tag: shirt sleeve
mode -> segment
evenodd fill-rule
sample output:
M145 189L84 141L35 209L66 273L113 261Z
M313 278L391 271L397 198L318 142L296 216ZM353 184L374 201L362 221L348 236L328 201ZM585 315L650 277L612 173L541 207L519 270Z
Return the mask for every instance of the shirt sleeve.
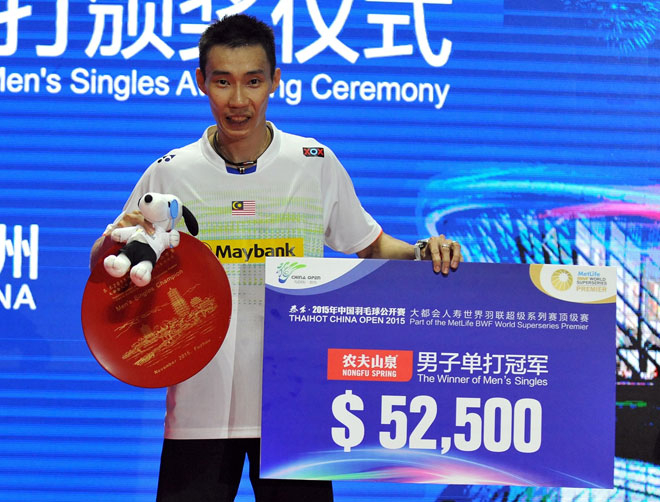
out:
M325 236L325 243L334 250L349 254L356 253L366 248L376 240L382 231L381 227L374 219L362 206L355 192L353 184L348 174L331 150L326 148L326 160L322 177Z

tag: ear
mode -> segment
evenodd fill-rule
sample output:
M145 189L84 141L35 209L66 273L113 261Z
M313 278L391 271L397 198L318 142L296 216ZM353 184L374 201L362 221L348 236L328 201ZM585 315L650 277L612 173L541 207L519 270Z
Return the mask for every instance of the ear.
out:
M272 78L271 94L275 92L278 88L280 84L281 74L281 70L280 68L276 68L274 72L273 79Z
M202 93L206 95L208 94L206 89L205 78L204 74L200 68L196 68L196 80L198 87Z
M176 199L172 199L169 204L170 217L173 221L174 220L179 216L179 207L178 202Z
M192 236L196 236L199 230L198 223L196 219L190 210L186 207L182 205L182 214L185 224Z

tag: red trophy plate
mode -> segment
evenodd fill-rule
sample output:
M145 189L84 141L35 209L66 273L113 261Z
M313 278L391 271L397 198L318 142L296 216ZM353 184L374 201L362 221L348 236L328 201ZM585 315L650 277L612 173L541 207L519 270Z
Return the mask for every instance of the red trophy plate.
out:
M222 345L230 322L232 306L230 285L223 267L205 244L182 232L179 246L162 253L153 270L151 282L143 287L137 287L131 281L128 274L121 278L113 278L105 270L101 259L94 267L85 288L82 303L82 327L88 345L93 355L103 368L119 380L135 386L151 388L165 387L179 383L196 374L209 363ZM115 254L122 246L118 245L111 250Z

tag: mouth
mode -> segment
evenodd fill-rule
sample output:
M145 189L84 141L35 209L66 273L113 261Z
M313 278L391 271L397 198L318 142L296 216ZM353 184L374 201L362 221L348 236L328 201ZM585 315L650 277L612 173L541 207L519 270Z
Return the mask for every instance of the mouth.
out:
M231 116L227 116L226 119L228 124L239 126L247 124L249 122L250 118L249 116L241 115L233 115Z

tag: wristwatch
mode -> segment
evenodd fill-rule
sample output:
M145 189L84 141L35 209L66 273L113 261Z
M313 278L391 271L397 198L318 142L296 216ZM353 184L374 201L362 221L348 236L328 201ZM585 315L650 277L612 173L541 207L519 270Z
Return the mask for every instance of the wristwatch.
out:
M417 241L414 245L415 261L419 261L422 260L422 250L425 249L428 244L429 239L428 238L426 239L421 239Z

